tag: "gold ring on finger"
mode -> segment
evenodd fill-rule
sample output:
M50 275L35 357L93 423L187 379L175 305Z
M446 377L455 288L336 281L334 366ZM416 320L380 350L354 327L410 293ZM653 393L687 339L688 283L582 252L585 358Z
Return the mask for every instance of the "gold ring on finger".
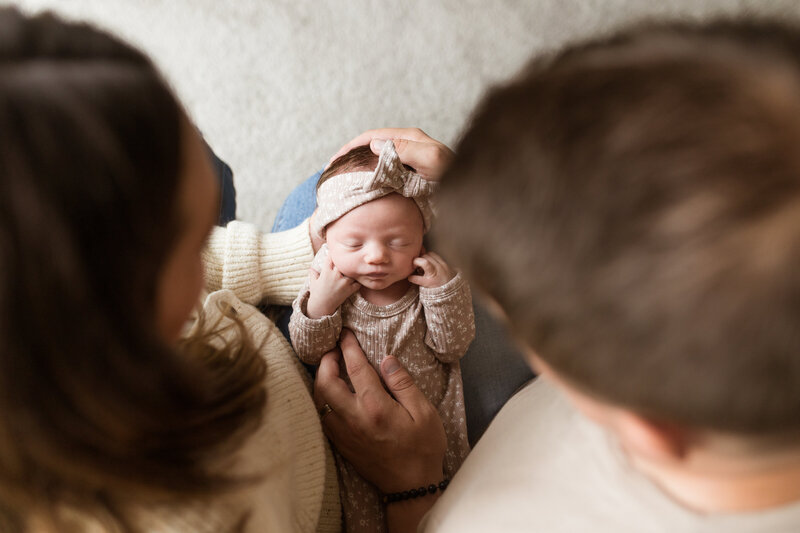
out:
M326 403L320 408L319 408L318 412L320 419L321 422L324 421L325 417L329 415L333 410L331 406L327 403Z

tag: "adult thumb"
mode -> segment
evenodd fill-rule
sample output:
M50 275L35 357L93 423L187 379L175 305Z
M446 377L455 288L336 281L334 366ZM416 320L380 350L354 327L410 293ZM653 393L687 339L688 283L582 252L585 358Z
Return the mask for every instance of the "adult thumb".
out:
M429 402L416 385L413 379L408 372L399 362L394 356L386 356L381 364L381 372L384 382L389 390L398 402L409 411L413 418Z

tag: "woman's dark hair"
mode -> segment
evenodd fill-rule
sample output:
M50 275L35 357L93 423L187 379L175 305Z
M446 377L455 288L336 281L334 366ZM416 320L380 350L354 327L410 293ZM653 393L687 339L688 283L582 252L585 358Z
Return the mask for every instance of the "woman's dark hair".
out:
M155 323L156 288L161 268L181 230L178 197L184 136L190 128L181 107L151 62L141 53L105 33L83 24L65 23L49 13L29 18L11 8L0 10L0 416L0 514L8 515L0 523L19 524L34 505L41 509L68 505L120 514L120 496L151 495L182 497L210 494L239 482L211 470L209 465L231 453L259 422L265 399L263 389L264 364L247 342L221 350L208 349L207 343L189 343L196 348L177 351L160 336Z

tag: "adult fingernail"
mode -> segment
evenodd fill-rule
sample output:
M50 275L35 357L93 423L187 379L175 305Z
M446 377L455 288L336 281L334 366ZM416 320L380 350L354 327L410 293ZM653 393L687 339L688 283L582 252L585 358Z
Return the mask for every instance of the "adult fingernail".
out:
M373 151L378 151L382 149L386 142L386 140L384 139L372 139L370 143L370 146Z
M385 365L385 370L388 375L392 374L401 368L396 358L392 357L387 357Z

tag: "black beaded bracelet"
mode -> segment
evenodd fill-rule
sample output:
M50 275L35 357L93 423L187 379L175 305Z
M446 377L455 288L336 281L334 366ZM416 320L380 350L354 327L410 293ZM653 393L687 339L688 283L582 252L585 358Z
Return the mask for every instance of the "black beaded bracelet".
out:
M384 494L382 497L382 503L387 504L412 499L424 496L429 494L433 494L438 490L442 492L446 489L449 483L449 479L443 479L438 485L432 484L426 487L423 486L418 488L400 492Z

